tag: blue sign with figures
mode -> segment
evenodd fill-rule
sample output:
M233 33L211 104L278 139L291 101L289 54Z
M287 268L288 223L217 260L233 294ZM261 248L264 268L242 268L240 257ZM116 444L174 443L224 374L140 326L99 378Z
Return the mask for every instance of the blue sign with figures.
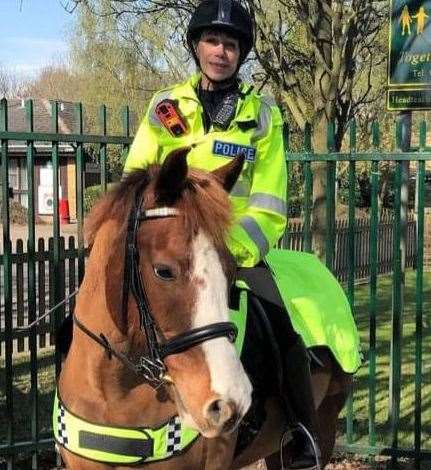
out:
M430 95L429 90L431 86L431 0L391 0L390 43L389 47L388 76L388 110L415 109L431 109Z
M245 160L249 162L254 162L256 157L256 148L249 146L240 145L233 143L226 142L215 140L213 146L213 154L224 157L232 158L237 156L238 154L243 153L245 156Z
M431 0L392 0L391 19L390 46L390 52L388 85L403 85L401 86L429 85L431 81Z

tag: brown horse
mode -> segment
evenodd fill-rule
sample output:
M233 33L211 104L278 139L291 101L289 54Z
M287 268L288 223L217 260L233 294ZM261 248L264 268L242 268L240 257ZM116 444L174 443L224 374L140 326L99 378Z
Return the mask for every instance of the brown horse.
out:
M248 447L237 456L235 452L239 423L250 407L252 387L234 347L235 328L229 321L228 288L234 276L235 265L224 243L225 235L231 223L231 211L227 191L231 189L242 167L242 159L238 158L210 174L187 168L185 151L166 158L164 165L133 173L100 201L93 210L87 222L87 236L92 249L77 299L72 341L58 381L58 393L62 403L57 417L60 437L56 436L62 458L68 469L148 468L184 470L240 468L261 458L267 458L268 468L280 468L278 449L285 425L278 398L269 394L266 404L266 418L259 433ZM178 414L183 425L196 429L200 434L189 446L163 460L135 465L102 463L94 452L88 458L80 456L71 448L72 432L62 421L65 411L90 423L116 428L158 428ZM323 364L312 373L315 401L321 423L320 443L323 464L327 462L334 446L336 421L347 394L350 376L342 372L327 351L319 351L319 357ZM95 432L80 431L76 434L91 447ZM115 444L118 438L106 437L102 445L108 441Z

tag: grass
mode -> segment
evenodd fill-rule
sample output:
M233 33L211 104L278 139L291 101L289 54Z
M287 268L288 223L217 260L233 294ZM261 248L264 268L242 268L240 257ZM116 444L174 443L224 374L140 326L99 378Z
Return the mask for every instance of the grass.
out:
M383 276L378 279L377 335L376 400L376 433L377 444L391 445L391 432L388 414L391 325L391 310L392 280L390 276ZM406 274L405 308L403 320L401 402L399 437L399 446L409 448L413 447L414 411L415 335L415 272L409 270ZM369 373L368 375L369 325L368 305L369 301L369 285L360 285L355 290L355 316L359 329L365 361L355 377L353 410L354 443L367 445L368 441ZM13 382L14 400L15 441L31 440L30 368L29 354L14 355L14 378ZM431 449L431 318L426 316L431 310L431 273L426 273L424 280L424 314L423 331L422 418L423 428L422 437L424 449ZM54 386L54 358L52 350L40 354L38 359L39 425L41 437L49 437L51 426L51 410ZM6 443L7 433L4 358L0 358L0 445ZM346 420L341 416L339 424L341 433L345 428Z
M31 441L31 424L32 408L30 390L30 359L28 353L20 353L13 356L14 375L13 380L13 404L14 426L14 442ZM39 439L52 438L51 414L55 381L54 354L53 350L45 350L39 353L37 362L38 374L38 405L39 411L38 415ZM5 380L4 355L0 360L0 445L7 444L7 425L5 387ZM55 456L53 452L43 452L39 459L39 468L50 469L55 466ZM19 470L26 470L31 467L31 460L27 452L16 456L13 467ZM2 459L0 454L0 468Z
M14 435L16 440L26 440L31 438L31 421L32 409L30 391L30 363L29 354L25 353L14 355L13 362L14 367L13 388ZM39 432L42 438L51 436L51 409L53 397L53 392L55 384L54 363L54 355L52 349L39 354L37 363L38 371L38 384ZM7 430L6 411L5 382L4 356L0 360L0 444L5 443Z
M392 441L389 413L390 350L392 330L391 325L392 276L383 276L378 279L376 345L376 378L375 382L376 392L376 441L378 445L390 446ZM412 448L414 443L415 372L416 292L416 273L410 270L406 275L405 301L403 319L400 414L398 437L400 447ZM364 359L363 365L355 376L353 410L354 443L368 445L368 432L369 388L371 380L369 374L369 285L361 285L355 291L355 317L359 330ZM422 363L422 410L421 414L422 426L422 445L424 449L431 449L431 318L427 315L431 310L431 273L425 273L424 284ZM339 423L344 429L344 421Z

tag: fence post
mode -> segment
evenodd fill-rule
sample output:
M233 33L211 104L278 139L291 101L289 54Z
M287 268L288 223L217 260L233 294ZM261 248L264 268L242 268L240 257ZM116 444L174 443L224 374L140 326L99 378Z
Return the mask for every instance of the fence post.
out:
M26 142L27 166L28 211L28 216L27 223L28 227L27 248L27 266L28 274L27 283L28 299L27 303L28 313L28 322L31 323L36 319L36 274L35 241L35 196L34 143L31 139ZM33 442L37 443L39 439L39 431L38 418L39 412L38 389L37 352L37 341L36 328L33 328L29 333L30 365L30 377L31 387L30 391L31 409L31 437ZM26 112L26 120L28 132L34 133L34 117L33 100L27 100L25 104ZM32 468L38 468L38 453L34 452L32 456Z
M313 176L310 161L305 161L303 166L304 170L305 187L304 190L304 213L303 236L304 251L312 253L312 244L311 221L313 202ZM313 152L312 147L312 130L310 124L306 122L304 130L304 140L303 144L304 152L310 154Z
M393 285L392 328L390 370L389 414L390 418L392 435L392 445L393 449L398 449L398 432L400 412L401 380L401 365L403 320L405 276L406 245L408 190L408 173L409 169L408 162L402 161L397 163L395 182L394 227L393 250ZM397 147L402 152L410 151L411 135L411 112L401 112L397 125ZM394 456L391 462L396 463L397 458Z
M326 196L326 266L332 271L334 267L335 239L335 218L336 196L335 188L336 182L336 162L331 160L327 162L327 173ZM329 122L327 129L327 150L328 154L335 152L335 126L334 122Z
M400 225L401 241L400 245L401 255L401 260L402 280L404 285L405 270L407 254L407 225L408 203L409 190L408 185L410 166L410 160L401 161L401 216ZM400 148L402 152L407 152L411 151L412 111L400 112L401 133L400 138Z
M52 271L49 275L54 274L54 279L49 281L53 289L53 299L50 303L50 307L58 304L61 300L61 293L63 290L63 280L61 276L60 263L60 231L59 208L59 192L60 180L59 176L60 168L59 141L57 140L52 143L53 191L53 248ZM53 133L58 134L59 127L58 110L58 102L55 101L51 103L51 127ZM58 331L61 324L62 318L64 318L64 308L54 310L51 323L53 335ZM59 349L56 347L55 354L56 377L60 373L61 365L61 355Z
M423 335L423 285L424 263L424 217L425 213L424 209L425 203L425 161L417 161L415 205L416 237L417 244L416 275L416 316L415 355L415 390L414 413L414 439L415 461L415 467L420 470L421 460L422 420L422 365ZM422 121L420 125L420 145L419 149L422 153L426 146L426 122Z
M122 120L123 134L127 137L131 136L130 135L130 113L129 106L124 106L122 112ZM126 160L129 150L129 144L124 144L122 150L122 155L123 167Z
M84 212L83 208L84 200L84 171L85 165L84 148L82 140L77 143L76 154L76 188L77 210L78 249L78 272L79 284L81 283L84 276L85 265L84 252ZM76 132L79 136L83 136L83 107L81 103L76 103L75 108Z
M102 192L106 194L107 188L107 144L101 142L99 152L99 160L101 172L101 179L100 181ZM99 112L99 121L102 135L105 136L107 135L107 112L106 105L101 105Z
M376 443L376 394L377 390L376 383L377 349L376 335L377 329L377 294L378 258L379 254L378 245L381 238L379 235L379 206L378 202L379 180L379 163L377 158L380 145L380 132L378 122L373 122L372 129L372 147L376 154L376 158L371 161L371 208L370 225L369 242L370 246L369 255L370 274L369 295L369 374L370 378L369 383L369 404L368 408L369 424L369 444L374 447Z
M3 266L4 286L3 290L4 296L5 334L5 378L6 384L5 389L6 399L7 443L11 446L14 442L13 390L13 364L12 360L13 348L13 342L12 335L13 331L12 316L12 247L10 235L9 191L9 166L8 143L8 139L1 139L1 179L3 239ZM0 100L0 130L8 132L8 104L6 99ZM12 470L13 462L13 457L7 459L7 468Z

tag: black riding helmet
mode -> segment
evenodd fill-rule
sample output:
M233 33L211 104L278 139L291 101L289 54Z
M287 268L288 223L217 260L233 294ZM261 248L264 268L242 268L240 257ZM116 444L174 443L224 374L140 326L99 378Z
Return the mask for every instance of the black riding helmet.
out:
M197 7L191 18L187 32L187 43L189 48L192 53L196 63L200 65L194 49L194 44L199 38L203 30L210 28L218 29L226 31L239 40L240 48L240 55L239 66L244 61L253 46L254 40L254 29L252 20L250 15L247 11L241 4L234 0L203 0Z

